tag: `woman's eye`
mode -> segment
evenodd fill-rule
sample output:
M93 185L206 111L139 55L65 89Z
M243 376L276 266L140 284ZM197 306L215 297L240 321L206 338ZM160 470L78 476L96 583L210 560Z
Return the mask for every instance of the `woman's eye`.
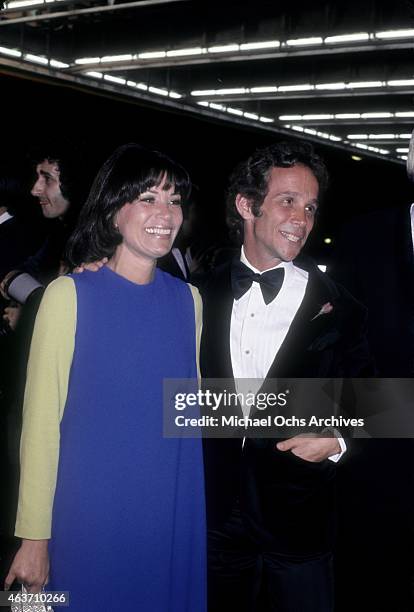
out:
M282 205L285 206L289 206L293 203L293 199L291 198L284 198L282 201Z
M177 199L175 200L171 200L170 203L171 205L180 206L181 206L181 199Z
M150 204L154 203L154 198L151 196L141 196L139 199L139 201L144 202Z

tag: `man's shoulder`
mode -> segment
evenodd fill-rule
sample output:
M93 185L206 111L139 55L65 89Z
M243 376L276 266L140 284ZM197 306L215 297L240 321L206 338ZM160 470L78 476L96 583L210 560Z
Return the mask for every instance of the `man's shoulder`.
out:
M297 266L307 271L309 275L308 280L311 289L316 286L319 294L326 297L326 303L328 301L338 308L343 316L354 316L365 319L366 315L366 307L360 302L341 284L335 280L327 272L322 272L311 258L306 257L297 261Z

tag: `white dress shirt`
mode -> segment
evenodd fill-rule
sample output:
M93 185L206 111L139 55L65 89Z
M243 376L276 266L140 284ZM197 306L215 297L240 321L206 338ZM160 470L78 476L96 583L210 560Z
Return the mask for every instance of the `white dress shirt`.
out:
M251 288L239 299L233 301L230 330L230 345L233 374L236 381L236 389L239 394L257 393L271 366L288 332L292 322L303 300L308 282L308 273L297 267L291 262L282 262L277 266L269 269L284 268L285 274L282 286L276 298L266 306L259 283L253 281ZM240 259L244 264L255 272L260 274L266 271L259 271L248 261L242 246ZM346 449L345 441L337 436L342 451L328 458L337 462ZM242 405L243 414L247 416L250 408ZM243 379L250 379L244 383Z

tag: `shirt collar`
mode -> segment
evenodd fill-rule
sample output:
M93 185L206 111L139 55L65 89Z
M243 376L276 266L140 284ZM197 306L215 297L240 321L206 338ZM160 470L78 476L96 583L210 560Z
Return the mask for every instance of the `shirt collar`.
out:
M293 274L295 270L295 266L294 266L293 262L282 262L276 266L260 271L253 266L248 260L245 254L244 247L242 245L241 250L240 261L256 273L261 274L270 270L278 268L285 268L285 278Z
M12 218L12 214L11 216L7 211L0 215L0 224L1 224L7 221Z

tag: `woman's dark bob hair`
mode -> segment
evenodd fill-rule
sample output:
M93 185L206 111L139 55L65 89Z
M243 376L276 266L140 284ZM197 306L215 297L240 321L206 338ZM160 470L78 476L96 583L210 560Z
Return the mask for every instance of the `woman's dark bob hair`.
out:
M74 266L84 263L100 260L104 257L111 258L117 247L122 241L122 237L114 225L114 215L127 203L131 203L151 187L158 186L165 177L164 190L174 186L176 192L180 194L183 201L188 199L191 189L191 183L187 171L180 165L158 151L148 149L137 144L132 143L118 147L103 165L97 174L86 202L81 210L76 228L68 242L66 255L69 262Z

